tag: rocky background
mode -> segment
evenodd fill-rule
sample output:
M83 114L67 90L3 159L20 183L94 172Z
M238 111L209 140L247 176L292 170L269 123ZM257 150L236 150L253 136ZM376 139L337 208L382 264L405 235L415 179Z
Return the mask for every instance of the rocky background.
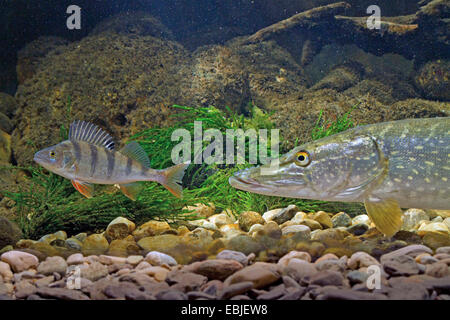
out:
M25 299L30 300L53 299L76 300L100 299L139 300L211 300L222 299L245 300L310 300L335 299L342 300L379 299L450 300L450 212L444 211L410 209L406 211L402 230L389 240L378 233L367 215L360 215L352 218L344 212L334 214L321 211L307 214L292 205L262 213L251 211L244 212L236 219L226 211L216 214L213 206L199 204L192 208L195 214L206 218L191 221L182 225L171 226L166 222L151 220L139 226L120 216L111 222L103 233L69 235L64 231L46 235L37 241L22 239L0 250L0 299ZM375 267L379 276L379 287L371 287L370 277Z

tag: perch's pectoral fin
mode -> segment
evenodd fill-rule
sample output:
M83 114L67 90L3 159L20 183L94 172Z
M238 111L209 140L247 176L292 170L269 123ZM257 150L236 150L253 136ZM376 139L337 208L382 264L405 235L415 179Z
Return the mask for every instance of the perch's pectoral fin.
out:
M134 182L132 183L119 185L120 188L124 195L128 197L130 199L134 201L135 201L139 193L142 189L143 187L142 183L138 182Z
M76 190L80 192L83 195L88 198L92 198L93 190L93 185L90 183L75 180L71 180L72 183Z
M387 236L390 237L394 235L398 231L399 231L402 225L402 217L403 213L396 200L390 199L386 199L379 201L372 201L367 198L364 202L366 210L370 218L374 223L377 229Z

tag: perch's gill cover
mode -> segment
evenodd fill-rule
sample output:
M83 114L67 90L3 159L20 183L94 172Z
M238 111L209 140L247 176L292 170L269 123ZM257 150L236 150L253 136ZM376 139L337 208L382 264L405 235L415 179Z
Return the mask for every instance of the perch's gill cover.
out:
M358 212L363 208L356 204L330 203L319 201L269 197L237 190L228 184L228 178L237 171L252 165L247 163L239 165L223 165L191 164L187 169L183 182L183 199L177 199L160 185L153 182L146 183L136 202L131 201L119 192L110 187L96 186L96 193L93 198L87 199L80 195L72 186L70 181L55 174L49 173L40 167L2 167L0 170L23 170L29 174L29 183L27 188L22 188L16 192L1 189L0 193L14 201L18 224L22 229L26 238L38 238L43 235L63 230L73 233L90 231L95 232L105 229L109 222L119 216L127 217L138 224L154 219L173 221L198 218L182 207L199 203L213 203L217 210L231 209L234 215L249 210L261 212L295 203L302 211L323 210L345 210L350 213ZM264 129L273 129L274 126L270 120L270 116L255 106L250 106L251 113L249 117L236 114L229 109L222 111L214 107L197 108L174 105L179 111L177 125L165 128L156 127L147 129L131 137L128 142L137 141L149 155L152 169L161 169L172 165L171 152L177 141L171 141L172 134L176 129L183 128L187 130L194 136L194 121L202 121L203 130L214 128L219 130L224 134L227 129ZM332 134L349 127L323 124L323 119L319 118L316 131L332 128L327 134ZM67 130L61 127L61 138L67 137ZM245 147L247 160L249 143L247 138ZM344 118L348 125L348 113ZM270 141L266 144L270 150ZM208 144L204 142L203 149ZM339 118L334 121L343 121Z

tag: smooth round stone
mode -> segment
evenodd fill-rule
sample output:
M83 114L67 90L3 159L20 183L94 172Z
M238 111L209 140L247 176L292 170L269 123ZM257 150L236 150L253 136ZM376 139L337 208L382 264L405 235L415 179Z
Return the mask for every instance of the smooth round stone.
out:
M184 210L193 211L186 214L191 215L195 215L199 217L203 217L206 218L211 216L215 213L215 209L216 209L214 204L210 203L207 205L202 203L198 203L193 206L187 206L182 209Z
M208 218L208 222L212 223L213 224L218 228L222 227L224 225L230 224L234 223L234 220L228 215L224 213L219 213L221 214L217 214L213 215Z
M256 233L261 232L264 228L262 224L255 224L251 226L248 232L248 233L250 236L254 236Z
M80 233L72 237L74 238L81 242L83 242L87 237L87 233L83 233L85 232L81 233Z
M282 229L282 235L295 234L299 236L300 238L305 239L305 240L310 238L311 233L311 229L307 226L303 225L290 225L292 226L287 226Z
M330 217L326 212L322 211L319 211L310 215L310 218L320 223L321 225L324 229L333 227L333 225L332 221Z
M95 281L107 276L109 274L107 266L104 265L98 262L93 261L91 264L87 265L86 264L80 265L81 277L87 279L91 281Z
M82 242L75 238L70 238L65 241L66 248L67 247L71 249L77 250L81 250L82 246Z
M105 265L120 264L125 264L126 262L126 258L122 257L113 256L105 255L100 255L99 257L99 261L100 263Z
M253 211L247 211L241 213L238 220L239 221L239 225L242 230L248 232L252 225L259 224L263 224L266 222L265 221L261 215L257 212Z
M107 253L108 255L113 256L125 257L129 255L132 255L139 254L141 251L140 247L139 247L131 236L129 236L133 239L117 239L112 241L109 246Z
M281 224L287 221L292 219L299 210L298 210L297 206L293 205L289 205L289 206L283 209L277 213L272 217L272 221L273 221L280 225Z
M247 255L251 253L258 253L262 250L264 249L263 245L251 237L250 237L246 235L239 235L237 236L229 239L226 244L228 250L239 251Z
M84 256L80 253L76 253L71 255L67 258L67 264L70 265L74 265L83 264L85 261Z
M359 215L353 218L352 221L352 225L359 224L365 224L369 226L370 226L371 222L369 217L367 216L369 215L362 214L364 215Z
M294 217L290 220L293 224L301 224L301 223L303 220L308 218L307 214L305 212L299 211L301 212L297 212Z
M348 267L352 269L358 269L364 267L368 267L372 265L380 265L380 264L377 259L376 259L367 253L362 251L358 251L353 254L347 262Z
M217 259L228 260L233 260L237 261L243 265L245 265L244 266L248 264L248 259L246 255L241 252L238 251L228 250L225 249L218 253L216 257Z
M161 265L176 266L177 262L174 258L167 254L155 251L150 251L145 257L145 261L149 263L154 266L163 266Z
M28 239L21 239L16 243L16 247L19 249L23 249L30 248L32 244L34 244L36 241Z
M428 214L424 211L425 210L412 208L407 210L403 213L403 224L401 229L404 230L410 231L415 229L415 228L419 223L419 222L423 220L427 221L430 219L429 218Z
M3 281L8 282L12 280L13 278L13 273L12 273L10 265L8 263L1 261L0 262L0 279L3 278ZM1 280L0 282L1 284Z
M37 269L37 272L44 275L48 276L49 275L53 275L54 272L59 273L59 274L65 276L68 265L65 259L61 257L57 256L53 256L55 257L47 257L46 260L40 263Z
M108 250L109 244L106 238L101 234L92 234L86 238L82 244L82 253L85 255L90 255L103 254Z
M303 260L309 262L311 262L311 255L307 252L301 251L297 251L293 250L295 251L291 251L283 256L278 262L278 265L282 266L286 266L292 258L293 259L298 259Z
M67 233L64 231L58 231L54 233L54 236L58 239L62 240L66 240L67 238Z
M152 220L147 222L140 226L132 233L137 242L138 241L144 238L154 236L160 235L172 229L171 228L170 226L167 222L163 221L156 221Z
M445 224L441 222L432 222L428 224L422 224L419 228L417 233L421 236L423 236L427 233L432 233L430 232L446 235L450 235L450 231L446 224Z
M351 217L346 213L344 212L339 212L331 218L332 222L334 228L341 227L347 227L351 225L352 221Z
M39 261L37 257L31 254L25 252L15 251L9 251L2 254L0 260L9 264L13 271L17 273L27 270L31 268L35 268L39 265Z
M357 236L361 235L368 231L369 227L367 224L359 223L360 224L355 224L351 226L346 229L348 232Z
M313 231L316 230L320 230L322 229L322 225L318 222L312 219L306 218L299 222L299 224L307 226Z
M280 279L280 275L278 270L278 266L274 264L258 262L250 266L244 268L236 272L227 278L224 283L225 287L233 284L238 283L249 281L253 282L254 289L259 289L267 286L275 282Z
M137 265L144 260L144 257L140 255L131 255L126 258L126 263L134 266Z
M262 215L263 219L267 222L272 221L275 216L282 210L283 210L282 208L278 208L266 212Z

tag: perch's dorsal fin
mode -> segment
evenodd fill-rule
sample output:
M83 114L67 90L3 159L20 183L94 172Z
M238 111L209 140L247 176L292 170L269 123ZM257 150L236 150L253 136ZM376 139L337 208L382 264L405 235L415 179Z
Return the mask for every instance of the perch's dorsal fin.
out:
M137 142L133 141L125 146L119 152L126 156L135 160L140 163L146 168L150 168L150 160L147 154L144 150Z
M76 120L70 125L69 134L69 140L74 141L83 141L92 144L96 145L101 146L110 150L114 150L114 143L113 139L107 132L100 128L96 125L88 122Z

